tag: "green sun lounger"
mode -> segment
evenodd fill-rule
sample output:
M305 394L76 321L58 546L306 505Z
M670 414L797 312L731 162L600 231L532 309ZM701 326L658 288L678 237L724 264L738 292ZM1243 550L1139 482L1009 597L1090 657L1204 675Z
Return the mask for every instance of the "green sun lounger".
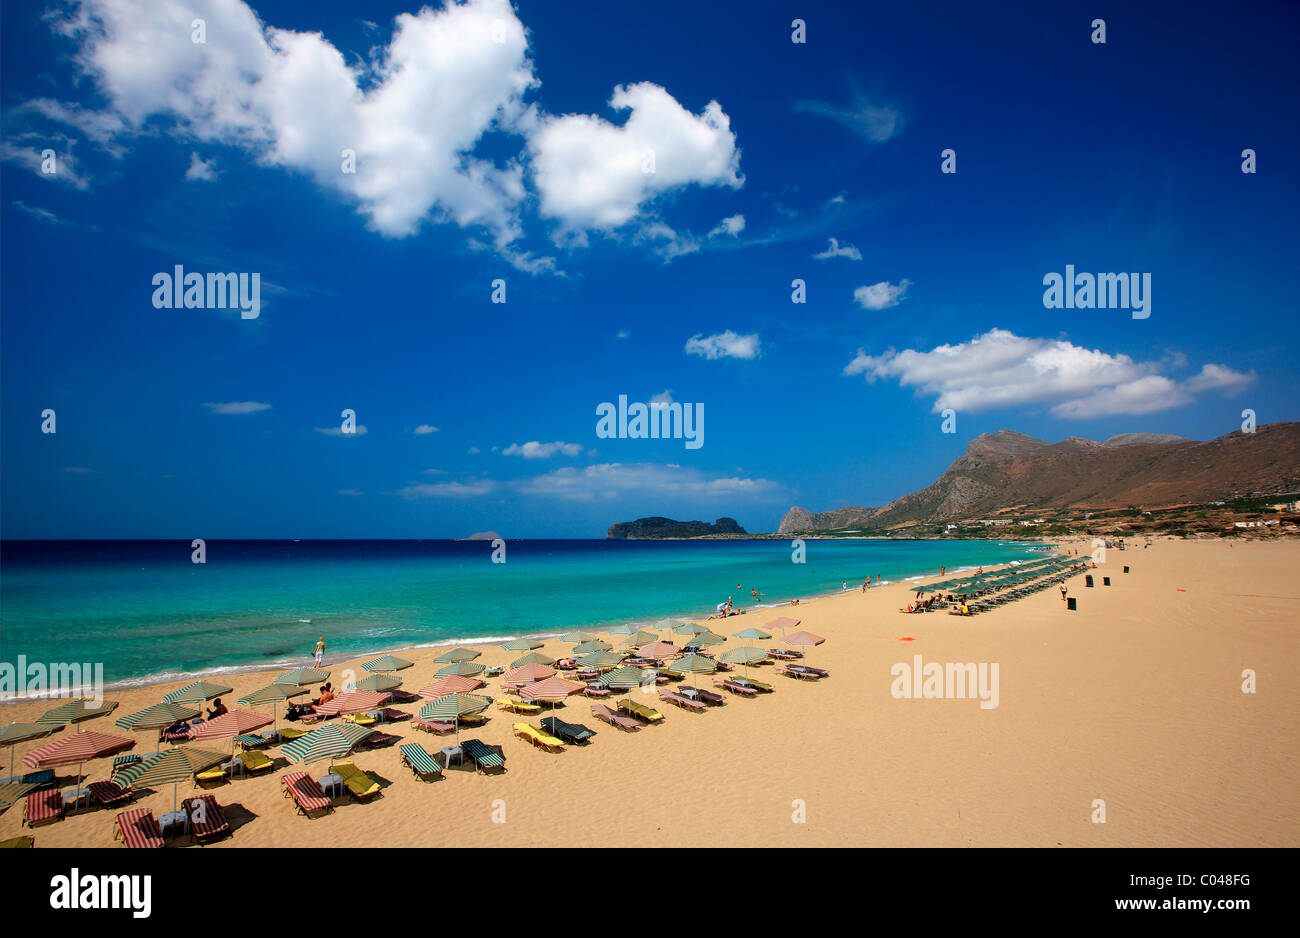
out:
M406 743L399 747L402 761L419 777L423 780L428 781L442 776L442 769L422 745L417 743Z
M478 771L484 772L488 769L505 769L505 761L503 757L478 739L463 740L461 745L465 754L474 764Z

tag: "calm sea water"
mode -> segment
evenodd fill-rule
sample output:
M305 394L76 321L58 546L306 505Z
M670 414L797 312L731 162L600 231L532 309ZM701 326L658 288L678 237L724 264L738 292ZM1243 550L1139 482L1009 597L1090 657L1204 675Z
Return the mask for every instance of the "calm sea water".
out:
M895 583L908 577L1023 558L1043 546L1011 542L964 541L807 540L805 564L793 564L790 541L535 541L508 542L506 564L492 564L489 542L409 541L208 541L206 564L192 564L189 541L11 542L0 543L0 661L102 662L108 683L139 683L260 666L309 664L317 637L326 637L328 658L404 647L536 635L664 617L705 615L732 595L740 606L753 608L750 588L758 589L766 606L839 589L843 580L856 589L868 574ZM761 624L748 616L731 622Z

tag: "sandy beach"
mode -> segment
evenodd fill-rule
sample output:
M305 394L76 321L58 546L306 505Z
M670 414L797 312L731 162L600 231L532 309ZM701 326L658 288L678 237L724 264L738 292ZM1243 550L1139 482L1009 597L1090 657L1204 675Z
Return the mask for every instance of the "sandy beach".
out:
M401 764L397 746L357 754L355 764L381 779L383 795L364 805L343 798L333 813L314 820L297 815L280 790L279 777L291 769L281 757L272 773L209 788L225 809L235 833L214 846L803 846L1300 846L1300 733L1294 716L1300 685L1299 543L1159 540L1110 553L1092 590L1077 576L1068 585L1080 608L1070 613L1056 590L1047 590L973 618L899 614L910 595L901 583L712 623L725 635L787 613L827 641L806 652L806 663L830 669L830 679L802 683L758 670L777 692L697 714L662 705L665 722L626 735L591 718L589 699L572 697L558 715L599 731L591 745L548 754L511 735L511 723L524 718L492 708L488 725L461 733L504 748L508 771L490 777L454 767L441 782L423 783ZM998 664L998 706L983 709L977 699L896 699L892 666L924 661ZM38 847L113 846L113 810L86 810L33 831ZM182 682L108 693L120 705L113 717L83 723L80 728L121 735L112 720L153 704ZM417 663L399 675L411 691L432 680L440 647L401 653ZM0 707L0 722L33 720L51 704L25 701ZM381 728L434 750L450 742L400 722ZM261 672L231 675L228 705L269 680ZM21 802L0 815L0 840L23 834ZM133 806L168 812L174 797L169 787L137 798ZM490 645L478 661L504 666L521 654ZM89 780L107 778L110 759L87 765ZM1257 693L1242 693L1244 669L1257 674ZM134 753L152 753L154 736L141 732ZM553 639L541 651L560 658L570 647ZM17 746L16 759L56 736ZM1097 798L1105 802L1105 823L1094 823ZM334 677L361 662L332 663ZM482 693L501 697L497 678ZM62 785L74 768L59 769Z

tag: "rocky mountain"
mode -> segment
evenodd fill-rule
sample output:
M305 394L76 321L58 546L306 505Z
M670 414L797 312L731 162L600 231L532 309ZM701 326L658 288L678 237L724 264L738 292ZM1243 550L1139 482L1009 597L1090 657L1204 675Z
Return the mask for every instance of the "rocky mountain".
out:
M821 512L810 512L798 506L794 506L783 515L777 531L779 535L800 532L845 529L868 520L879 510L878 508L848 507Z
M1038 510L1126 508L1133 505L1148 508L1225 499L1256 493L1288 492L1300 489L1300 422L1261 425L1251 434L1236 432L1205 442L1158 434L1121 434L1102 443L1073 437L1054 445L1008 429L976 437L935 483L862 517L862 509L844 508L850 524L882 531L915 522L928 523L987 518L1004 509ZM825 531L840 527L838 512L811 514L796 506L781 520L780 533Z
M747 533L734 519L725 517L719 518L712 524L701 521L677 521L663 517L645 517L631 522L616 523L610 526L607 532L607 539L671 539L699 537L714 534L735 534L742 535Z

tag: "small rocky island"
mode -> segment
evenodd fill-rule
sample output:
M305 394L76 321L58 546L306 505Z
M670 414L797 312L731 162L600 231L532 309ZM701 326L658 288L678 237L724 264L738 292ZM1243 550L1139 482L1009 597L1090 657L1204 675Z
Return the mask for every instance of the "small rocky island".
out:
M677 539L703 537L714 535L743 535L747 533L734 519L726 517L719 518L712 524L701 521L677 521L663 517L646 517L629 522L615 523L608 528L607 540L636 539Z

